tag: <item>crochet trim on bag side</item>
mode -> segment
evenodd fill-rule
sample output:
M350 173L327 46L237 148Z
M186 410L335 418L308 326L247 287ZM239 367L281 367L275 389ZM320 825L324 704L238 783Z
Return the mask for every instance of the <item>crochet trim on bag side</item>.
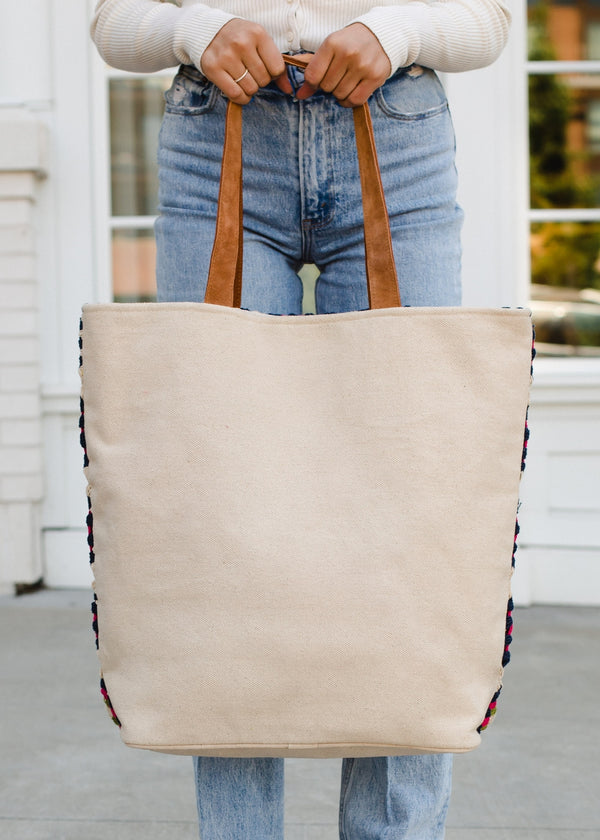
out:
M86 518L87 532L87 542L89 553L89 562L91 567L95 561L92 504L90 492L88 487L87 495L88 511ZM79 419L80 443L83 450L83 461L84 471L89 465L85 432L85 415L83 390L80 399L80 415ZM100 677L100 692L107 707L114 723L120 727L122 726L110 700L102 672ZM97 596L94 592L94 599L91 606L92 618L92 629L94 633L96 650L99 650L98 605ZM83 323L80 318L78 343L79 347L79 370L81 376L83 367L82 353L83 349Z
M505 640L502 661L502 668L506 667L510 661L511 656L509 648L513 638L513 629L514 625L513 618L514 603L512 597L508 599L505 630ZM500 686L492 697L484 718L477 730L478 734L487 729L497 710L497 702L503 686ZM530 434L528 423L529 406L526 413L522 454L521 461L521 477L524 472ZM515 568L518 537L520 530L518 519L520 502L517 507L517 513L515 525L514 539L511 563L513 569ZM533 378L533 362L536 356L535 343L535 331L532 327L531 369L530 374Z

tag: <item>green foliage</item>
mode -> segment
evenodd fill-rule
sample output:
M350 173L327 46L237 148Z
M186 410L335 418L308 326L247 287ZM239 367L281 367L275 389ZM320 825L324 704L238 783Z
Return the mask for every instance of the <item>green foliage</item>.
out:
M529 130L530 152L531 207L537 208L588 206L594 200L588 179L579 177L574 169L575 158L568 150L567 130L576 104L576 95L559 76L552 74L541 74L529 76ZM547 3L539 2L530 13L529 42L529 58L534 61L549 61L557 59L547 32Z
M531 206L536 209L586 207L595 205L595 186L591 178L579 174L576 164L585 159L573 154L568 147L568 127L577 106L577 91L570 87L557 74L532 74L529 78L529 117ZM532 234L532 282L554 286L567 286L578 289L593 287L600 289L600 275L598 271L598 259L600 251L600 224L580 223L544 223L533 227ZM547 30L548 3L542 0L530 9L529 26L529 58L533 61L551 61L557 58Z
M600 251L600 223L559 223L550 222L532 226L532 282L544 285L570 287L575 289L594 288L600 289L600 278L598 262Z

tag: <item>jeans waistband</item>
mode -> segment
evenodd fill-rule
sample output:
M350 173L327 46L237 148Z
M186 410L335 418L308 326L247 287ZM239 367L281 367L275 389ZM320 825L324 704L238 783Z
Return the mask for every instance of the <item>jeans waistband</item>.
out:
M189 78L199 82L211 84L205 75L193 65L188 65L182 64L179 68L178 72ZM304 80L304 70L288 65L286 69L293 90L296 91L300 87ZM273 95L285 97L290 95L285 93L273 82L268 85L257 92L256 96L267 95ZM414 71L417 66L413 64L408 66L400 68L391 76L386 80L385 84L406 74ZM310 98L326 98L331 96L331 94L321 90L317 90Z

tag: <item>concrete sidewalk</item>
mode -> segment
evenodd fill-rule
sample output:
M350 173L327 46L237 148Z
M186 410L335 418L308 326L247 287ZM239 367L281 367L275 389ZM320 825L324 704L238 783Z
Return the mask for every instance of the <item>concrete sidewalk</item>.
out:
M98 690L98 665L92 638L88 592L44 591L18 598L0 597L0 839L14 840L198 840L190 759L127 749L105 711ZM600 840L600 724L598 713L600 690L600 609L538 607L516 610L513 660L508 667L498 715L477 751L456 758L454 792L446 840ZM291 759L286 764L286 840L336 840L340 761Z

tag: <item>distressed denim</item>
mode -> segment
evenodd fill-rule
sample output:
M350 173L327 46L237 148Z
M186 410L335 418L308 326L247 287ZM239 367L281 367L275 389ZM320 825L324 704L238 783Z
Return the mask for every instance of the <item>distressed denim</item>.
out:
M365 273L361 197L351 109L341 108L333 97L318 93L301 103L271 86L256 95L244 109L244 240L243 307L278 314L300 314L303 288L296 272L305 263L315 263L321 272L316 287L317 313L368 309ZM370 104L381 172L390 219L402 300L405 305L458 305L460 301L460 230L462 214L456 203L456 173L454 163L454 133L443 87L432 71L412 68L400 71L375 93ZM166 111L159 142L159 218L156 225L158 294L161 300L203 300L214 233L226 100L194 68L182 68L166 97Z
M323 313L368 309L365 272L360 185L351 112L322 92L300 103L272 85L258 93L244 109L244 254L242 307L275 314L301 314L303 291L297 272L304 263L315 263L320 272L315 291L316 312ZM456 202L453 129L443 88L433 72L416 67L401 69L369 100L390 221L403 305L460 305L460 232L462 213ZM156 224L158 297L163 301L201 301L204 296L215 226L226 100L195 68L182 67L166 95L166 110L159 141L159 217ZM339 824L340 840L442 840L450 794L452 763L451 755L343 759ZM201 840L283 840L283 759L194 758ZM289 76L296 89L301 81L301 72L290 67Z

